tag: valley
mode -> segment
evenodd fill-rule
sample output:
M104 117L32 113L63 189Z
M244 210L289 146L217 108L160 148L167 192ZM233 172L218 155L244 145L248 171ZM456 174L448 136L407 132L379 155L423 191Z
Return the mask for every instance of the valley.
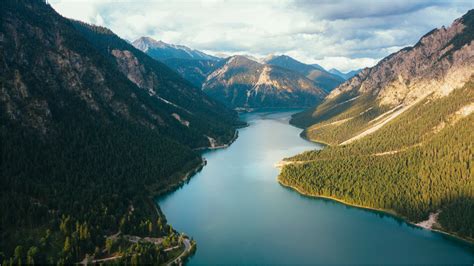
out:
M78 3L61 0L4 0L0 12L0 265L69 264L181 265L238 264L473 264L474 254L474 9L465 2L392 3L363 0L368 8L355 13L353 1L337 3L337 9L322 1L263 1L250 6L237 1L146 1L137 5L131 1Z
M324 146L304 140L297 135L302 131L287 123L294 110L274 110L241 114L242 119L248 122L249 126L239 130L239 138L230 147L220 150L212 150L202 153L208 164L181 188L156 199L163 212L176 229L192 236L197 243L196 253L189 260L188 265L217 264L280 264L339 264L350 263L365 264L392 263L397 264L410 263L423 264L452 263L469 263L473 258L472 245L452 237L426 230L403 221L395 216L376 211L351 207L328 199L306 197L281 185L275 180L280 170L274 165L283 158L308 150L325 150Z

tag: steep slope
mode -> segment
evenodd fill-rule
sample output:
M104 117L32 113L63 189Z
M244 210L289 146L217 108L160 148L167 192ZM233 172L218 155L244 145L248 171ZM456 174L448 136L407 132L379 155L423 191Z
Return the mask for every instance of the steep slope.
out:
M223 65L208 76L206 81L203 85L203 91L216 99L221 101L234 108L288 107L301 107L310 106L318 103L323 99L326 94L323 90L315 86L312 81L297 73L286 69L275 66L261 64L242 56L234 56L227 59Z
M185 79L198 88L201 88L207 77L211 73L221 65L221 61L209 60L182 59L177 58L171 58L162 61L172 69L179 73Z
M182 77L187 80L193 85L198 88L201 88L207 76L215 70L220 65L221 59L187 47L179 45L168 44L161 41L157 41L149 37L141 37L132 43L134 47L142 51L151 57L165 64L170 68L174 70Z
M273 56L266 59L265 63L272 65L278 66L284 68L297 72L303 75L309 79L314 81L315 85L322 88L326 91L329 92L343 82L344 82L344 79L338 76L328 72L319 66L320 67L316 67L312 65L308 65L300 62L288 56L284 55L278 56Z
M343 144L328 147L322 151L305 153L289 158L278 179L283 185L292 187L306 194L333 198L354 205L384 210L416 223L427 219L430 214L438 219L433 228L454 234L470 241L474 240L474 141L472 133L474 129L474 11L472 10L447 28L437 29L424 36L414 47L406 48L386 58L373 68L366 69L339 87L317 108L294 117L293 122L311 126L304 133L313 140L319 140L332 144Z
M363 69L353 70L346 73L344 73L334 68L333 68L328 71L329 72L342 78L345 80L347 80L358 74Z
M470 78L474 71L474 63L472 39L472 10L462 18L457 20L448 28L442 28L434 30L422 37L415 46L406 48L383 59L374 67L365 69L330 93L324 103L313 109L293 116L292 123L301 127L310 127L304 133L309 137L333 144L349 142L375 131L389 121L407 110L416 103L431 95L435 97L442 97L447 95L456 88L462 87Z
M144 52L153 58L161 61L172 58L186 59L201 60L219 60L219 58L209 55L197 50L192 49L182 45L178 45L170 44L160 41L155 40L149 37L142 37L132 42L132 45L138 49Z
M86 38L105 56L110 59L123 74L132 82L140 88L148 92L149 95L158 99L161 104L165 104L174 109L170 116L182 126L188 124L182 131L190 131L197 135L201 140L200 144L190 145L194 148L209 145L208 137L216 139L218 145L228 142L233 136L233 131L225 131L225 126L232 126L236 121L236 114L210 98L199 89L192 86L173 71L163 64L151 58L135 48L108 30L100 27L88 25L80 22L72 22L76 29ZM192 139L188 136L183 136L183 143Z
M168 238L167 243L176 244L175 233L158 212L150 196L180 182L183 174L200 165L203 159L191 149L211 145L210 137L219 143L229 142L235 135L236 115L196 89L171 70L132 47L105 28L95 27L65 19L42 1L9 0L2 3L0 11L0 145L0 259L1 263L73 263L83 260L87 253L90 257L111 255L120 248L125 255L122 262L129 260L133 254L140 263L165 262L168 258L163 246L141 244L127 245L125 241L106 246L105 236L117 233Z

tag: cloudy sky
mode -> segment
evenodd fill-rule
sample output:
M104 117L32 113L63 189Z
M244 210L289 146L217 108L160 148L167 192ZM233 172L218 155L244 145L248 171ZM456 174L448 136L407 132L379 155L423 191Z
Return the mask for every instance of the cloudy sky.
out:
M382 58L406 46L415 44L421 36L434 28L450 25L454 19L461 16L474 6L474 0L445 0L441 1L413 0L270 0L263 1L234 0L172 0L123 0L119 1L107 0L48 0L53 7L64 16L107 27L123 38L133 40L142 36L149 36L168 43L181 44L213 54L246 54L258 57L263 57L272 54L287 54L305 63L317 63L328 69L334 67L344 71L373 65Z

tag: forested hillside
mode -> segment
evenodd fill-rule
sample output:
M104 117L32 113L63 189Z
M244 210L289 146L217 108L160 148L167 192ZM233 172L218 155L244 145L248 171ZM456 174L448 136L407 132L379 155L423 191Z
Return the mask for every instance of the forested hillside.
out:
M439 225L441 229L472 240L474 235L474 141L472 133L474 129L474 83L470 82L462 89L457 90L445 98L439 99L429 99L419 104L377 132L349 145L339 146L329 146L321 151L307 152L288 159L297 162L284 167L279 178L281 183L298 189L312 195L332 197L353 204L391 211L414 222L428 219L428 214L439 212Z
M159 100L157 105L165 105L170 111L166 118L172 119L172 124L178 124L180 134L169 131L169 135L194 148L209 146L208 137L215 139L219 145L227 142L234 137L233 127L242 125L237 119L237 114L227 108L222 104L205 95L199 88L195 87L169 68L164 64L151 58L122 39L106 28L73 21L74 27L105 57L134 84ZM160 130L169 130L165 128Z
M289 163L282 170L279 180L282 184L311 195L335 198L350 204L385 210L403 217L412 222L419 222L427 219L430 213L439 213L436 229L448 232L472 241L474 236L474 108L473 33L474 10L472 10L448 27L434 30L427 34L413 47L406 48L385 58L375 67L366 69L331 93L321 105L314 109L295 115L292 122L307 129L302 133L311 140L324 142L330 144L325 150L307 152L288 159Z
M87 258L123 255L122 262L137 263L164 262L169 259L164 248L178 244L178 235L159 212L150 198L157 193L180 182L185 173L201 165L203 159L192 149L210 145L210 137L220 143L226 143L234 137L237 115L205 95L164 65L148 57L106 29L71 21L62 17L42 1L8 0L3 2L0 11L0 150L0 264L38 263L75 263ZM164 241L159 245L133 244L123 239L124 235L160 237Z

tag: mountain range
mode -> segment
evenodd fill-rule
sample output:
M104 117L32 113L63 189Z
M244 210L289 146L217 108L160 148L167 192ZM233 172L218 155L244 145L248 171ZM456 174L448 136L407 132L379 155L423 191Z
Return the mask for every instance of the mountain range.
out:
M133 42L134 46L173 69L195 86L202 89L207 93L225 104L236 108L259 107L267 107L310 106L316 104L322 98L314 93L309 93L294 94L290 97L288 92L283 92L290 87L300 91L301 86L297 85L302 79L301 75L314 82L312 87L321 89L327 93L346 80L341 76L328 72L318 64L312 65L305 64L285 55L271 56L261 60L247 56L234 56L223 59L216 58L184 46L167 44L161 41L157 41L149 37L142 37ZM254 77L259 73L252 72L256 69L262 70L264 65L268 71L276 69L280 71L271 71L272 75L267 76L274 81L274 88L268 89L269 82L264 94L257 97L251 96L247 102L247 94L250 89L236 90L229 97L229 91L237 85L232 80L242 80L243 75L248 76L245 80L245 86L261 88L263 84L257 84L258 78ZM223 81L221 73L224 69L235 69L235 62L230 59L239 57L239 71L227 71L224 79L226 84L217 82L214 77L219 76ZM233 66L225 66L230 62L234 62ZM306 81L302 86L309 86ZM240 77L232 77L233 73ZM299 97L308 98L298 100Z
M202 87L204 92L216 99L234 108L286 107L296 107L311 106L320 102L327 94L323 89L316 86L313 81L298 73L287 69L276 66L258 63L243 56L234 56L229 58L218 68L208 76Z
M430 228L443 231L472 241L474 237L474 166L473 162L474 144L474 9L453 22L450 27L436 29L423 36L414 46L405 48L385 58L372 68L366 68L331 92L321 104L308 110L294 115L290 123L304 128L303 135L310 140L326 143L330 146L321 151L304 153L289 159L279 178L281 183L310 195L334 198L349 204L382 210L400 216L413 223L431 219Z
M178 45L170 44L160 41L155 40L149 37L142 37L132 42L132 45L138 49L146 53L153 58L157 60L164 60L174 58L182 59L205 60L219 60L220 58L215 57L202 52L182 45Z
M118 264L166 264L176 259L175 247L184 243L185 253L194 250L194 241L187 239L168 224L154 198L180 185L206 164L199 150L226 146L236 139L239 127L245 126L233 108L311 107L292 116L291 123L303 129L302 136L310 140L327 144L324 150L307 152L287 159L278 179L281 184L311 196L331 198L352 205L384 211L413 223L435 221L430 227L470 241L474 241L474 9L455 21L449 27L436 29L421 37L418 43L390 55L373 67L346 73L302 63L286 55L273 56L261 61L238 55L222 59L184 46L168 44L144 36L130 44L106 28L64 18L43 0L5 0L0 11L0 265L92 263L91 259L112 258Z

